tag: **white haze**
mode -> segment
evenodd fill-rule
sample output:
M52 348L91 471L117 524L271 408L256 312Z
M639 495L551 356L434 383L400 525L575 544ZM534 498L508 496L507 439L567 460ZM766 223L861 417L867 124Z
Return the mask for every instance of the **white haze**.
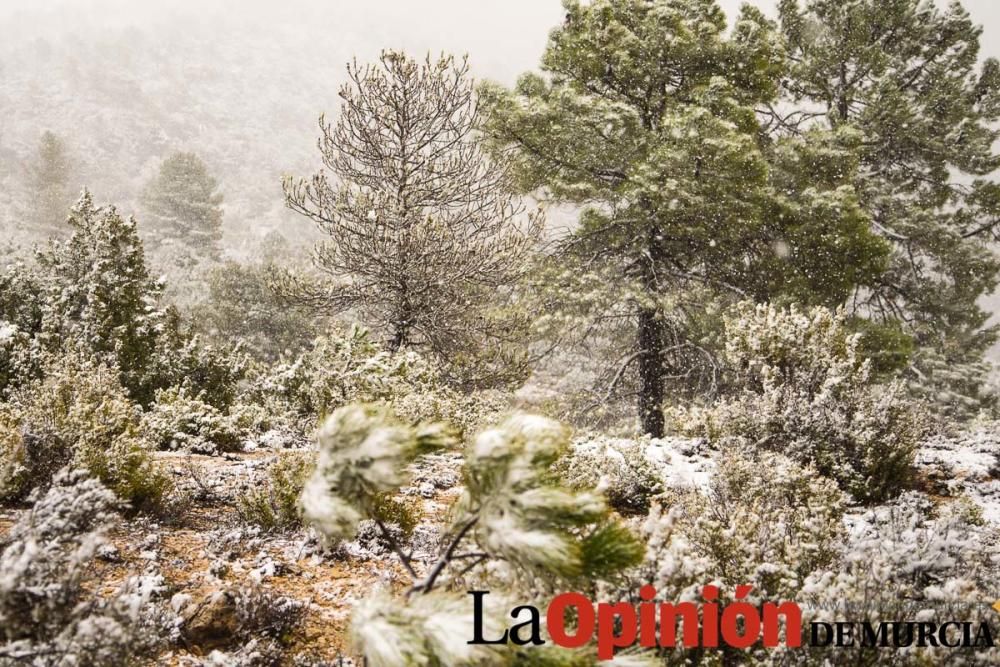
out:
M165 155L176 150L193 150L203 157L219 180L226 199L225 242L233 256L247 255L267 231L278 230L291 241L311 239L310 226L283 210L280 187L282 173L307 174L316 167L316 117L322 112L334 113L347 59L372 60L383 47L402 48L415 53L432 52L468 53L475 76L512 84L519 73L536 67L550 29L559 23L564 13L559 0L508 0L500 3L466 0L289 0L285 1L187 0L154 3L120 0L0 0L0 233L12 238L20 234L17 211L17 176L44 130L51 129L64 138L76 162L80 180L102 201L114 201L127 211L136 210L139 189ZM997 38L1000 4L992 0L964 0L973 20L984 26L983 57L1000 55ZM741 2L724 0L720 4L731 18ZM775 1L762 0L755 3L773 16ZM994 297L990 305L1000 309L1000 298Z

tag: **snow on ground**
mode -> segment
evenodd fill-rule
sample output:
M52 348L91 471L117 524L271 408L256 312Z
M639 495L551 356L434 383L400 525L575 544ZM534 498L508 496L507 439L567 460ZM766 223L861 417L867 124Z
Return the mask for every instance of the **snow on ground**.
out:
M924 443L916 453L916 462L919 474L932 485L932 490L942 496L955 497L963 494L981 509L985 520L994 525L1000 526L1000 430L997 425L978 427L953 437L935 437Z
M1000 424L981 426L954 436L937 436L926 441L917 451L915 461L918 475L933 495L946 498L966 497L979 507L985 521L1000 527ZM661 473L664 485L668 487L691 487L707 489L715 467L713 452L704 440L697 439L669 437L646 441L645 456ZM613 448L613 442L608 443L609 453Z
M715 467L715 462L704 440L675 437L650 440L645 451L646 457L661 470L664 486L669 487L692 487L704 490L708 489Z

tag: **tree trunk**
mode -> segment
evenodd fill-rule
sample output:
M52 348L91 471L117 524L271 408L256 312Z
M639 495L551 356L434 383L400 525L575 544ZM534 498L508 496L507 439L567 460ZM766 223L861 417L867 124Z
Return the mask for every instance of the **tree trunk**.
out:
M638 399L638 409L642 430L651 436L659 438L665 436L663 408L665 388L664 383L662 323L658 316L656 309L641 307L638 316L638 344L640 351L638 366L640 384Z
M657 438L665 436L663 408L665 387L663 323L657 308L640 304L638 314L638 366L639 378L638 413L643 432ZM657 274L657 266L663 263L662 230L656 225L650 225L646 241L646 261L642 262L641 277L644 290L651 296L659 293L660 286ZM652 204L644 196L640 204L650 218L655 216Z
M399 323L394 326L394 332L388 343L389 352L394 354L402 348L406 340L405 326Z

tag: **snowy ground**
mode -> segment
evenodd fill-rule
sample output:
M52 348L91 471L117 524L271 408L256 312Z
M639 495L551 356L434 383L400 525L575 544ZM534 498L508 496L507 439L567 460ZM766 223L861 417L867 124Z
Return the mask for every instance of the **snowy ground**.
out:
M358 539L340 546L334 556L324 550L309 530L283 534L268 534L239 524L233 509L239 492L257 483L269 463L285 452L259 451L215 457L165 452L158 456L196 500L172 521L128 520L112 536L113 547L103 553L101 567L106 569L108 587L130 574L158 571L168 580L178 610L252 581L273 592L305 602L308 609L295 643L330 661L345 655L347 621L353 603L380 587L397 588L410 580L374 531L363 531ZM922 445L917 455L918 475L926 493L938 502L948 502L965 495L981 509L984 520L1000 527L1000 438L995 430L985 427L951 438L935 438ZM417 503L421 518L412 538L418 570L421 559L434 551L449 508L460 493L460 455L453 453L428 457L415 468L412 483L402 491ZM715 467L710 448L702 441L680 438L649 440L644 454L662 475L665 486L707 487ZM213 651L232 649L206 640L202 645L193 642L162 657L165 664L202 665ZM0 537L18 516L18 510L0 513ZM208 623L226 624L226 619L209 619Z

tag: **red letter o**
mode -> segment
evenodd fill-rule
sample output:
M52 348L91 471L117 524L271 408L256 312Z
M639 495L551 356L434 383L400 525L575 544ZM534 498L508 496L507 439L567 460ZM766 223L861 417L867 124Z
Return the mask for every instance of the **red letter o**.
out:
M568 648L578 648L584 646L592 639L595 623L595 613L591 601L585 596L579 593L564 593L555 597L550 604L547 611L547 624L549 633L553 641L557 645ZM576 634L572 637L566 633L565 624L565 611L568 606L573 606L577 607L578 623Z

